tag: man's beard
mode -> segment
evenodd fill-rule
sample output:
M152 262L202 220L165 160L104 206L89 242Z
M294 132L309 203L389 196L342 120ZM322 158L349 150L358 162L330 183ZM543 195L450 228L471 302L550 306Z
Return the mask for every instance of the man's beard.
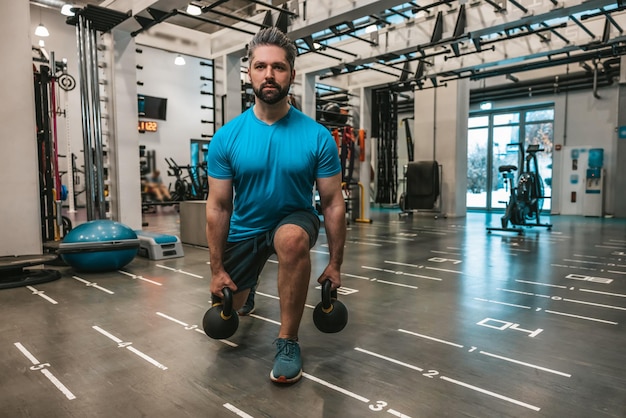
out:
M279 85L275 83L262 83L259 88L252 87L256 97L267 104L271 105L275 104L279 102L287 96L289 92L289 85L285 89ZM270 92L268 91L264 91L263 88L269 86L273 87L275 90Z

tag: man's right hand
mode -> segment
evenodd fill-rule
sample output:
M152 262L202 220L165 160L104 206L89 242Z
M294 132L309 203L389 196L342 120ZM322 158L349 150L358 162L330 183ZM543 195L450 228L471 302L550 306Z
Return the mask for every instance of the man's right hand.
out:
M237 291L237 287L231 279L229 274L225 270L217 273L212 274L210 288L211 293L221 298L225 297L224 296L222 290L225 286L229 288L233 291L233 293Z

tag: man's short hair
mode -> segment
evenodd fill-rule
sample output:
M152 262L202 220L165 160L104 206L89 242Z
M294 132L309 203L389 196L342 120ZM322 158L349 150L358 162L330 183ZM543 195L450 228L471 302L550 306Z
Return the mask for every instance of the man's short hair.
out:
M297 50L294 43L279 29L275 27L271 27L262 29L255 35L248 45L247 57L249 62L251 62L255 50L258 46L265 45L272 45L280 47L285 51L287 59L293 71L295 64L295 59L297 54Z

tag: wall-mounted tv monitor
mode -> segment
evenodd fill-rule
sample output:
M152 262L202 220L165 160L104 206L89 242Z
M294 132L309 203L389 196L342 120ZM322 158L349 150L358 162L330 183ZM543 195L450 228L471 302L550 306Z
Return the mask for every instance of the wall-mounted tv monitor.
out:
M152 119L166 120L167 106L167 100L168 99L138 94L138 115L145 118Z

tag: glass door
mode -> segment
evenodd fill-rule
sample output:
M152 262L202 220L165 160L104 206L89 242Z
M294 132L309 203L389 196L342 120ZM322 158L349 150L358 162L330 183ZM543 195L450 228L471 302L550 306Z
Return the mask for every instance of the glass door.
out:
M490 133L489 124L489 116L477 116L469 118L467 154L468 152L467 193L466 204L468 208L485 208L487 205L487 195L488 187L486 174L488 165L488 155L487 150L490 142L489 137Z
M520 146L519 140L520 136L520 112L506 112L508 113L494 114L491 115L492 123L493 139L491 149L491 164L489 172L490 174L491 184L489 200L490 204L487 209L501 208L504 209L509 198L510 190L499 171L499 167L507 165L513 165L518 167L518 174L521 161Z
M505 165L513 165L517 167L515 184L520 172L527 170L538 170L543 186L543 198L540 206L544 210L550 210L554 113L554 106L544 107L532 107L503 110L495 110L473 113L468 120L468 138L467 207L471 209L504 210L510 194L509 186L504 180L498 168ZM537 166L534 166L534 159L526 151L530 144L539 144L540 152L535 153Z

